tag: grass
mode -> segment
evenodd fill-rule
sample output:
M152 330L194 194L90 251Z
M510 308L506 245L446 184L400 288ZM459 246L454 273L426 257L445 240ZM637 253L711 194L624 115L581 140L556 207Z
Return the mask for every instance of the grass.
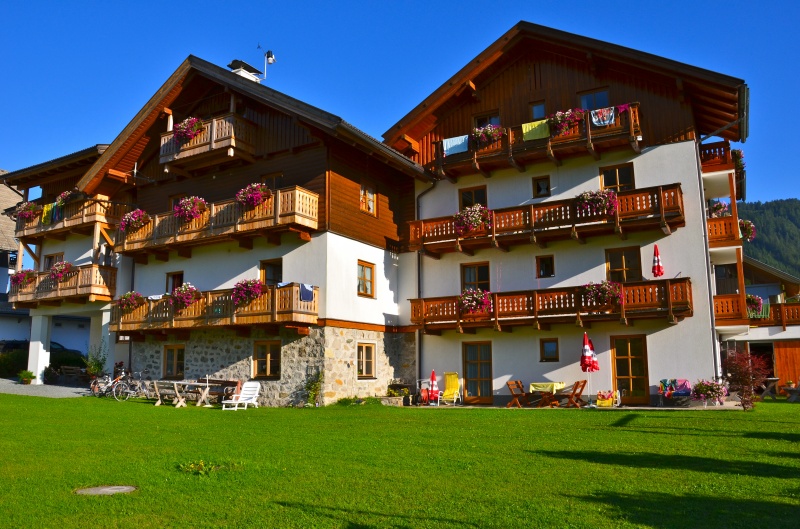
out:
M759 403L753 412L709 410L544 410L392 408L372 405L313 409L252 409L228 413L217 409L156 407L141 401L120 402L97 398L57 399L0 395L0 527L81 528L85 527L222 528L396 528L503 527L614 528L761 527L796 521L800 506L800 407L783 401ZM75 496L76 488L129 484L139 488L135 493L110 496Z

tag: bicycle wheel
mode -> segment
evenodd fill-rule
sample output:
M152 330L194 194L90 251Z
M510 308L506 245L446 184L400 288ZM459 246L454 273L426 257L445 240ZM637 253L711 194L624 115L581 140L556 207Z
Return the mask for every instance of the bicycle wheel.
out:
M102 387L100 378L96 378L90 382L90 390L92 395L98 397L102 396Z
M119 401L123 401L127 400L130 396L130 392L128 384L123 381L119 381L114 387L112 392L115 399Z

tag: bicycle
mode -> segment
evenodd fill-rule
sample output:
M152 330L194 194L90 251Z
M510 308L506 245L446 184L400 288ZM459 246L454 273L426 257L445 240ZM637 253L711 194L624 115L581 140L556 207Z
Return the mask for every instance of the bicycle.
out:
M150 390L147 382L143 377L144 374L148 374L150 370L146 370L139 372L135 372L136 378L127 375L115 385L113 386L112 391L116 400L121 401L127 401L130 397L145 398L154 398L153 394Z
M93 380L90 384L90 391L93 396L102 397L110 395L113 395L114 389L126 375L123 362L115 363L115 378L111 379L109 375L105 374Z

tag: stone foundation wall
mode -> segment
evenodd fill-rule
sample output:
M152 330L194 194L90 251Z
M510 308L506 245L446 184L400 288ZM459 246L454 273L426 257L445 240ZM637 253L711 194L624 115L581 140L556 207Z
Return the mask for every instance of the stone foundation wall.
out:
M385 334L373 331L362 331L332 327L311 327L309 336L299 336L293 331L281 330L279 335L268 334L262 329L254 328L250 337L237 336L234 331L226 329L193 330L188 341L175 340L157 341L150 337L144 342L133 342L132 371L148 370L150 378L159 379L163 373L163 353L165 345L184 344L184 378L189 380L210 377L245 381L252 379L252 357L255 341L280 340L282 345L281 358L281 375L279 379L260 379L262 387L259 404L268 407L302 406L307 400L305 385L309 378L323 370L324 378L322 402L329 405L341 398L385 395L388 384L395 380L413 383L416 377L414 333ZM359 379L357 373L357 346L359 342L374 343L376 352L376 378Z

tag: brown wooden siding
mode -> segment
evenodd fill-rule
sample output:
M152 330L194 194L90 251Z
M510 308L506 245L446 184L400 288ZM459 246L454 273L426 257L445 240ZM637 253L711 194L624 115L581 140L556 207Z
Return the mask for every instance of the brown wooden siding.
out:
M694 125L690 107L680 101L675 81L655 76L647 77L620 70L600 68L593 74L585 60L544 52L523 52L500 68L488 73L483 79L476 80L477 97L470 97L467 93L452 99L436 111L436 124L433 130L422 130L418 127L410 133L420 144L420 153L414 156L415 161L427 166L435 159L434 141L469 133L473 127L473 116L498 111L502 127L516 126L531 121L529 106L534 101L544 100L547 114L579 106L581 92L608 88L610 103L614 105L639 101L643 131L643 146L694 138Z
M783 386L789 379L797 383L800 376L800 341L794 340L792 341L777 341L773 343L774 357L774 370L775 376L780 378L779 385Z

